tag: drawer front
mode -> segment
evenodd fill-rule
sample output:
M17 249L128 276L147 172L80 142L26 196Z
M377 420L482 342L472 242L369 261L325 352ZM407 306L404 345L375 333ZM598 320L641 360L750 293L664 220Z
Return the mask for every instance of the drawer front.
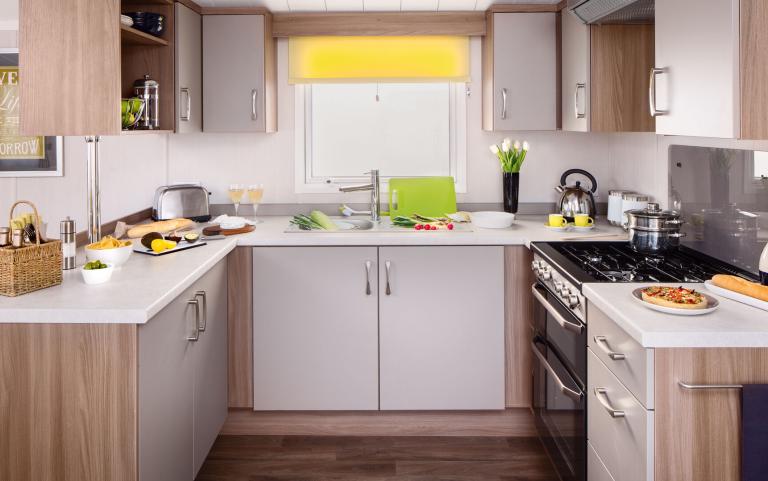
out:
M587 456L587 477L588 481L615 481L603 463L600 459L591 443L588 443Z
M606 367L590 348L588 355L588 439L614 479L625 481L649 481L653 479L653 411L647 411Z
M635 397L648 409L654 409L653 397L653 379L654 353L653 349L645 349L591 302L588 306L588 345L594 353Z

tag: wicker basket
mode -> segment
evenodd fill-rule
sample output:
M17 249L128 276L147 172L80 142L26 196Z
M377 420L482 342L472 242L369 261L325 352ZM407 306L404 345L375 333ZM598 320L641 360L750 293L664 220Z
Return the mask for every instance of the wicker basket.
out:
M62 283L62 253L60 240L56 240L40 243L40 236L39 216L36 207L29 201L18 201L11 206L10 216L12 220L15 208L22 203L31 206L34 212L35 227L37 232L36 244L18 248L4 247L0 249L0 295L13 297Z

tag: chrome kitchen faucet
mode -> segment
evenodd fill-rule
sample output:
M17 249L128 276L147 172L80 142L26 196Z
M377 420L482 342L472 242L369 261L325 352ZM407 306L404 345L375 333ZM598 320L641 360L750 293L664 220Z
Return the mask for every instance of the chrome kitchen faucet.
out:
M371 191L371 199L370 201L371 207L370 213L372 222L379 222L381 218L380 209L380 186L379 169L372 169L369 173L371 176L371 183L353 186L340 187L339 190L342 192Z

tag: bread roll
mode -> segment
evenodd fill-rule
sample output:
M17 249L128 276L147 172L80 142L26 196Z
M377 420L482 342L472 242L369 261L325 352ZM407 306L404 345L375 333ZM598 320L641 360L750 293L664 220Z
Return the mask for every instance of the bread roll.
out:
M756 282L752 282L737 276L717 274L711 280L716 286L764 301L768 303L768 286L764 286Z
M127 231L127 236L130 238L140 238L149 233L154 232L165 233L194 226L195 223L191 220L183 218L176 218L178 219L173 219L148 223L135 226Z

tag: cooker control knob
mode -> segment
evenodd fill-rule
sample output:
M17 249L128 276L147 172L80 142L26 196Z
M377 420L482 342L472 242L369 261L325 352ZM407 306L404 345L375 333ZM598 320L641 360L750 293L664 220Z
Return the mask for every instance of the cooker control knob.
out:
M541 270L541 276L543 280L548 280L552 279L552 272L550 267L544 266Z
M572 294L570 295L569 295L567 300L568 300L569 307L572 309L576 308L580 303L578 296Z
M531 266L533 271L538 271L541 265L541 261L537 260L533 260Z
M561 291L563 287L563 283L561 281L557 280L555 280L554 283L555 292L559 294Z

